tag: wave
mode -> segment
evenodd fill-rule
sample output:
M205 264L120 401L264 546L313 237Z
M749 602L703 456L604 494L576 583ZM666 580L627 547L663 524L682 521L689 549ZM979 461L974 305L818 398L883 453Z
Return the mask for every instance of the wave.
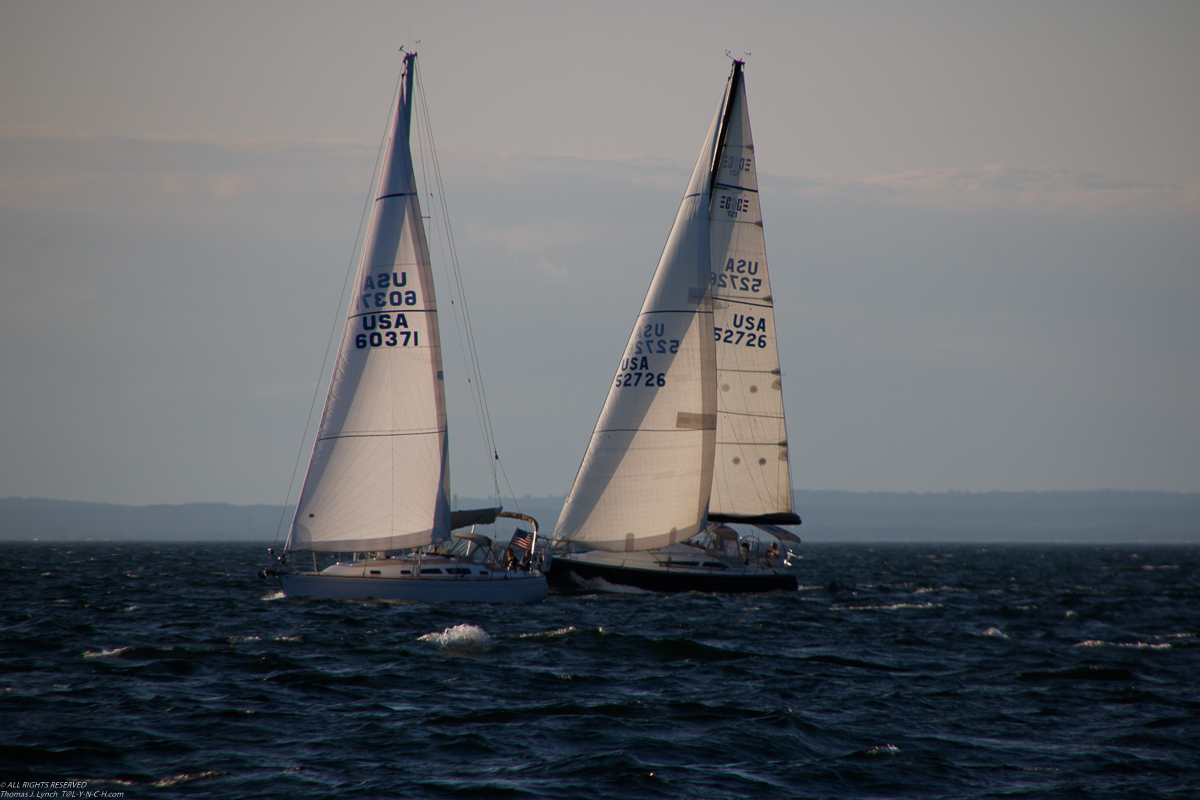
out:
M1093 648L1109 647L1134 649L1143 650L1164 650L1173 648L1170 643L1154 644L1139 642L1126 643L1097 640L1088 640L1074 645L1074 647Z
M836 605L830 606L831 610L859 611L882 610L915 609L921 609L940 608L944 606L939 603L896 603L885 605Z
M552 638L571 634L580 630L574 626L569 626L563 628L547 631L543 631L518 634L512 637L516 639L531 639Z
M1036 671L1017 673L1017 680L1034 681L1058 679L1096 681L1133 681L1138 679L1130 670L1123 668L1109 668L1093 666L1047 671Z
M196 773L182 773L153 782L151 786L158 788L166 788L196 781L218 777L227 773L221 770L208 770Z
M863 669L890 672L906 672L906 668L890 666L856 659L851 659L833 655L814 655L801 658L802 661L831 664L841 666L848 666Z
M418 641L429 642L443 649L473 649L491 646L492 640L488 633L481 627L469 624L459 624L446 629L439 633L431 633L418 637Z
M654 591L626 585L611 583L602 578L598 577L583 579L573 575L574 581L580 591L585 592L632 595L653 595Z
M127 646L111 649L103 649L99 651L86 651L82 654L84 658L103 658L118 657L134 649L133 646Z

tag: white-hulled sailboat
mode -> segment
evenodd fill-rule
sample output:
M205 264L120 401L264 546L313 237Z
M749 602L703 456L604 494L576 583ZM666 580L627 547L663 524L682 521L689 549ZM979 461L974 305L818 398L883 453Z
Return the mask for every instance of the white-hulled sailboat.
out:
M781 564L796 536L780 526L801 523L793 509L780 371L742 63L735 59L722 101L713 121L628 344L554 534L555 556L547 571L552 585L566 589L594 587L594 580L656 591L752 592L797 588L797 580ZM752 524L780 540L765 552L758 537L741 537L728 523Z
M500 562L491 539L477 533L451 534L454 529L494 522L497 516L522 519L537 527L533 519L494 508L452 512L448 498L449 476L447 418L439 328L433 280L410 147L416 55L406 53L402 83L379 176L373 208L322 419L285 550L293 568L277 571L285 595L340 599L382 599L420 601L525 602L543 599L548 593L546 578L538 571ZM353 553L352 558L317 571L316 552ZM305 550L314 553L311 573L297 569L297 555Z

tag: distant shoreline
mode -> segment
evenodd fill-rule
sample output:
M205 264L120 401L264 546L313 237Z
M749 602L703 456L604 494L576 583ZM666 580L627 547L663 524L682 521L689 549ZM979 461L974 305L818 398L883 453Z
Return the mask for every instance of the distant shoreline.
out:
M795 508L805 523L796 531L807 542L897 542L1161 544L1200 544L1200 493L1132 491L962 492L920 493L825 491L801 490L794 493ZM290 516L282 506L205 503L137 506L32 498L1 498L0 503L0 542L143 541L239 541L269 543L285 535ZM543 533L551 531L566 497L532 497L527 495L504 505L537 517ZM457 508L479 507L491 504L491 498L455 498Z

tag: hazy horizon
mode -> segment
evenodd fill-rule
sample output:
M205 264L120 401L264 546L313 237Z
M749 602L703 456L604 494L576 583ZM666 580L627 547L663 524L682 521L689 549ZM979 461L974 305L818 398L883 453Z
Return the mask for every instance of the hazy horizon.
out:
M0 495L139 505L209 502L284 504L298 452L303 467L312 440L301 441L364 203L404 44L417 47L500 454L514 496L557 497L568 492L729 71L725 51L747 58L746 87L755 140L796 490L935 493L953 491L1200 491L1200 314L1200 106L1193 101L1200 64L1200 4L1058 1L1033 6L875 3L719 4L383 3L300 5L270 0L253 4L5 3L0 13L0 404ZM446 339L453 493L480 498L492 493L488 455L478 443L457 340ZM433 252L442 312L448 311L439 252Z

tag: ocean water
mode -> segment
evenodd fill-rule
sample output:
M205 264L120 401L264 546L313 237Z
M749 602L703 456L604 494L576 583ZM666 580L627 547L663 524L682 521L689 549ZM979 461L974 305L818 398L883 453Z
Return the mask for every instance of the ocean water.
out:
M776 798L1200 798L1200 546L802 545L799 592L750 596L611 594L559 597L529 606L467 606L291 600L254 574L269 563L263 545L130 543L2 544L0 627L0 783L8 796L279 798Z

